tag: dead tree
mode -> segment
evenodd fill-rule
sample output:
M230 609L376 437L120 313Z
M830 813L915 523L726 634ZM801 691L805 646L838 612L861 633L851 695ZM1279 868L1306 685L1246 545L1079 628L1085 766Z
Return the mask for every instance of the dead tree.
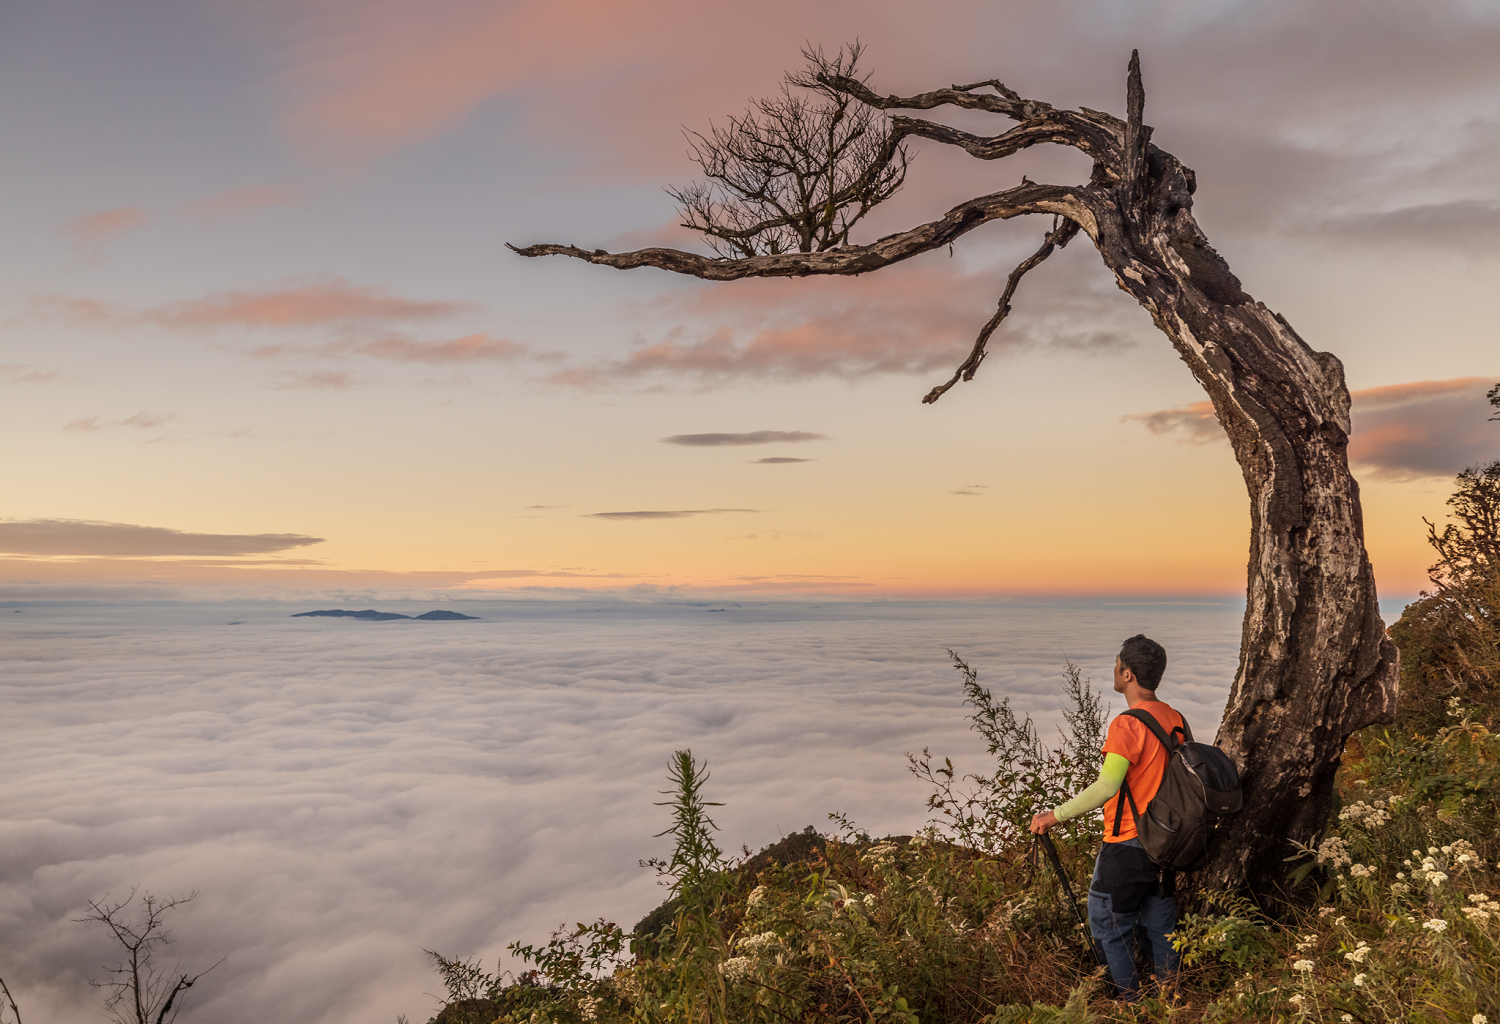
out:
M80 922L97 921L107 926L124 952L125 959L105 969L113 978L105 981L89 981L93 986L111 990L104 1009L117 1024L171 1024L181 1011L186 993L212 967L191 976L176 969L166 973L154 962L157 949L170 943L171 937L163 922L167 912L196 898L196 892L184 897L158 898L147 892L142 899L141 917L126 916L124 912L134 900L137 891L133 888L128 899L115 903L107 903L108 897L89 901L89 913Z
M1331 806L1335 775L1346 738L1364 726L1392 721L1397 695L1397 655L1379 615L1373 572L1365 550L1359 489L1347 466L1351 402L1339 359L1308 347L1283 317L1251 298L1192 217L1195 172L1151 142L1152 129L1143 122L1144 94L1137 54L1129 62L1125 119L1087 108L1068 110L1023 97L996 79L905 96L879 94L814 51L805 80L858 101L873 111L949 108L995 114L1016 124L991 136L978 135L915 117L893 116L876 163L893 160L904 141L915 138L960 148L979 159L998 160L1042 143L1074 147L1093 160L1089 181L1071 185L1030 182L966 201L935 221L867 243L818 252L764 252L727 260L658 247L616 254L548 243L517 249L522 256L564 255L620 270L649 266L708 280L864 274L947 245L988 222L1039 213L1054 218L1040 249L1011 273L998 308L953 378L925 395L932 403L961 379L971 381L1023 275L1082 231L1091 239L1119 286L1143 306L1209 395L1242 471L1250 499L1251 525L1247 595L1239 665L1216 741L1242 766L1247 803L1224 846L1201 880L1207 885L1273 892L1281 885L1289 838L1306 843L1325 828Z

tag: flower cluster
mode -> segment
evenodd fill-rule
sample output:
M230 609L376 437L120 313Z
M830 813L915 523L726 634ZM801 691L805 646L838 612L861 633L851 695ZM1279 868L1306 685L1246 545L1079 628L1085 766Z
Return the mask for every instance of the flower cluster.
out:
M1483 893L1471 893L1467 898L1471 905L1463 907L1463 912L1471 921L1482 922L1489 920L1493 916L1500 920L1500 902Z
M1330 866L1336 870L1343 865L1352 864L1352 859L1346 841L1338 836L1329 836L1318 847L1314 858L1318 864Z
M1363 963L1372 949L1366 941L1360 940L1355 949L1344 954L1345 959L1357 964Z
M1358 801L1343 808L1339 815L1340 822L1348 822L1367 830L1373 830L1386 824L1392 817L1387 808L1386 801L1377 799L1372 803Z
M879 867L893 862L897 848L897 844L888 841L875 844L859 856L861 861L874 867Z
M741 950L748 953L753 953L776 942L778 937L774 931L766 931L758 934L740 939L738 945Z
M751 957L739 956L724 961L718 965L719 973L732 982L738 982L749 976L754 966L754 961Z
M1440 864L1437 855L1447 853L1451 848L1430 847L1425 855L1419 850L1413 850L1413 856L1421 858L1420 866L1414 867L1411 873L1412 880L1425 882L1435 887L1440 886L1450 878L1444 870L1445 863ZM1405 866L1412 866L1412 861L1404 861Z

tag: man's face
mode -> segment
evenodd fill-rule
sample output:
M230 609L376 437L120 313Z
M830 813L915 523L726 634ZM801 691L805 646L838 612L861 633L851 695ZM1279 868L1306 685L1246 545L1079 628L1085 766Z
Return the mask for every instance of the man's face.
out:
M1121 659L1117 656L1114 664L1113 677L1113 688L1115 692L1124 693L1128 682L1134 679L1133 673L1123 665Z

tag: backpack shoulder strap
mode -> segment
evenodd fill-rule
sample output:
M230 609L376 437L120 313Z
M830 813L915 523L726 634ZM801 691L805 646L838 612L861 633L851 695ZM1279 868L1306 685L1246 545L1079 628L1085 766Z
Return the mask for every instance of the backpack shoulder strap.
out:
M1149 712L1139 709L1131 709L1123 712L1121 716L1128 716L1140 722L1148 728L1170 755L1175 750L1180 742L1163 730L1159 722ZM1179 731L1174 728L1173 732ZM1191 739L1190 735L1186 738Z

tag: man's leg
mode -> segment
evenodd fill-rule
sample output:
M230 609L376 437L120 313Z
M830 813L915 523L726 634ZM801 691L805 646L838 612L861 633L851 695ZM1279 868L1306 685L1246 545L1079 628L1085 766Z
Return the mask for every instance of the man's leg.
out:
M1139 984L1132 947L1133 932L1140 913L1117 914L1113 911L1112 898L1091 888L1088 897L1090 932L1103 949L1111 978L1122 999L1133 1001L1139 996Z
M1141 908L1140 920L1149 935L1158 984L1165 990L1170 988L1180 965L1180 953L1172 946L1171 935L1176 926L1176 914L1175 899L1171 897L1149 896Z

